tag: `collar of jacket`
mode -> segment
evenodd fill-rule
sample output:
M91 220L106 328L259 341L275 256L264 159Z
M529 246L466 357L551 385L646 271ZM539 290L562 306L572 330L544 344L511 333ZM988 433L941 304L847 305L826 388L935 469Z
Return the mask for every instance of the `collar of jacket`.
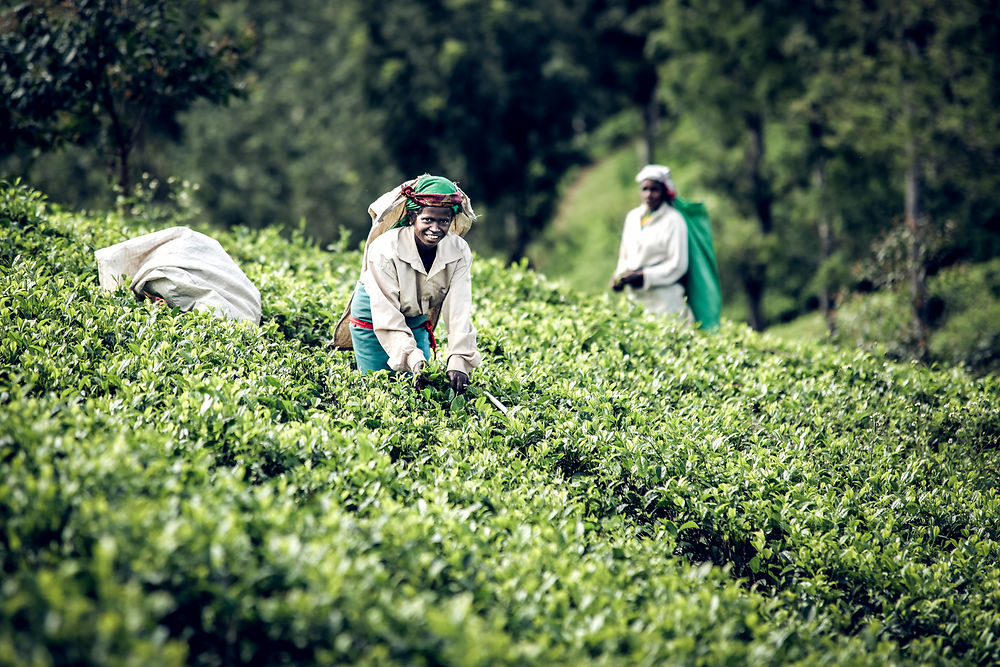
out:
M428 279L443 270L448 263L458 260L462 257L462 252L455 240L459 238L450 232L438 243L434 260L428 272L425 267L417 249L413 227L407 226L400 229L398 237L397 253L400 258L409 264L416 272L426 274Z
M665 202L653 212L649 212L645 205L641 206L642 212L640 215L640 221L644 215L649 215L649 218L645 225L641 225L642 228L647 228L651 225L656 223L663 219L666 215L673 207Z

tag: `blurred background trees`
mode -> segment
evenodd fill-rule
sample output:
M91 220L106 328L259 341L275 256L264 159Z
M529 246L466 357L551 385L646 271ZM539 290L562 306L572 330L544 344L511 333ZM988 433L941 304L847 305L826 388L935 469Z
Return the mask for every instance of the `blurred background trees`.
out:
M365 237L367 203L403 179L430 170L460 181L484 218L469 237L478 252L520 259L584 289L603 290L614 261L623 214L638 201L632 176L649 159L670 165L684 198L705 200L713 217L727 316L779 332L818 316L822 335L901 341L897 353L935 360L950 344L934 338L960 320L957 304L976 304L975 327L1000 329L999 295L989 284L962 288L955 281L982 279L983 271L961 269L1000 257L1000 57L1000 2L837 2L641 0L456 0L414 1L228 0L209 4L94 0L68 3L32 0L3 11L0 77L4 94L0 166L7 177L20 176L67 204L97 208L114 202L108 176L126 195L169 198L171 188L130 193L130 182L193 182L204 217L225 225L300 227L321 243ZM891 294L908 312L896 317L856 315L868 293ZM125 147L115 142L115 115L130 119ZM999 358L993 344L978 338L978 359ZM102 103L101 86L120 94L115 105Z
M240 93L241 74L248 63L244 56L249 43L225 37L216 41L206 28L208 14L205 1L187 0L176 2L124 2L120 0L93 0L75 3L50 0L32 0L4 12L0 32L0 65L5 101L0 117L6 130L0 144L6 151L20 147L53 150L68 144L90 148L107 158L113 179L124 192L130 190L132 174L129 157L140 140L163 134L176 138L179 133L176 115L201 98L219 104Z

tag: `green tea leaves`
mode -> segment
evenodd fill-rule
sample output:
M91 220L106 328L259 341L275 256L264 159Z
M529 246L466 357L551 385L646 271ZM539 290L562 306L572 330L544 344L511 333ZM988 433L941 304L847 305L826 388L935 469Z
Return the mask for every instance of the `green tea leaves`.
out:
M415 392L409 376L356 373L349 354L328 349L330 331L356 279L358 252L326 252L273 231L216 231L261 289L265 322L258 328L97 292L92 251L143 230L142 224L35 208L28 191L0 191L17 224L0 227L0 591L0 653L14 662L260 663L775 664L993 663L1000 659L1000 562L999 384L948 369L928 370L810 344L788 346L729 323L709 337L601 298L577 294L524 269L481 258L474 264L474 312L484 360L464 395L452 393L442 361L429 364L429 386Z

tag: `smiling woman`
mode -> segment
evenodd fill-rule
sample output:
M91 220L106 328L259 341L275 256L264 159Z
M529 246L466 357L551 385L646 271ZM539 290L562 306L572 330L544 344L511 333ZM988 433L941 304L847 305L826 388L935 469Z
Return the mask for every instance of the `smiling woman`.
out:
M417 214L413 223L414 235L418 251L424 263L425 268L429 271L436 255L436 249L438 244L448 232L454 213L449 207L433 207L429 206L421 209Z
M471 249L462 237L476 217L468 198L455 183L445 178L425 174L386 193L368 207L373 223L362 262L362 273L350 303L337 327L335 341L338 346L353 349L358 368L363 373L381 370L413 373L415 386L422 387L427 377L423 373L432 354L437 355L433 332L440 316L444 318L449 335L447 374L452 390L462 392L468 386L470 371L482 361L476 347L476 332L471 322Z

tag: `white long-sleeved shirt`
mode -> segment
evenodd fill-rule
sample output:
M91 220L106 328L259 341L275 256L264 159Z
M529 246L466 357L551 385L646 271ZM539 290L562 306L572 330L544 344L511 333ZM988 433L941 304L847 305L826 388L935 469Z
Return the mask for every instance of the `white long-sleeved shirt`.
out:
M481 356L477 350L476 332L471 322L471 273L472 253L466 241L456 234L448 233L438 244L435 258L428 272L418 254L412 226L389 230L374 240L367 248L364 268L360 280L369 295L374 333L389 357L389 366L396 371L413 371L424 358L404 318L430 314L434 307L441 305L441 317L448 331L448 370L458 370L468 374L481 363Z
M644 305L647 310L658 313L687 313L687 307L683 286L677 283L688 271L688 238L687 227L682 215L669 204L664 203L654 212L646 224L642 226L642 217L649 212L645 204L629 211L625 219L615 275L617 277L628 271L643 270L644 282L640 289L629 289L629 296Z

